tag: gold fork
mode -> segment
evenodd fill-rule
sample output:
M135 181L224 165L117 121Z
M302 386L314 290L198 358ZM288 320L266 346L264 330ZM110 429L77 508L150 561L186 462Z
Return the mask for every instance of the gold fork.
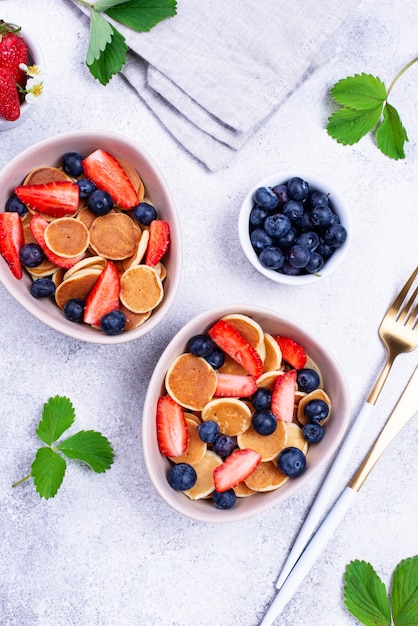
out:
M276 588L280 589L312 536L326 508L341 475L353 452L356 443L378 398L396 357L402 353L409 352L415 349L418 344L418 304L417 299L418 287L413 288L418 272L418 266L413 272L395 299L389 307L381 323L379 330L379 335L387 350L387 357L383 368L374 386L345 439L343 444L331 467L289 554L276 583Z

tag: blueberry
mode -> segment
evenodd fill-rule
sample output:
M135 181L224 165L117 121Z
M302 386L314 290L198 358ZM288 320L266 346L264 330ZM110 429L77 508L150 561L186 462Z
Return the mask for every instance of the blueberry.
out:
M267 436L272 434L276 430L277 426L277 419L273 413L268 409L262 409L255 412L252 416L252 425L255 431L259 434L263 436Z
M320 383L320 378L317 372L310 368L305 368L297 371L297 382L298 390L303 392L308 393L318 388Z
M216 454L222 458L228 457L234 450L236 446L234 439L227 435L220 435L214 443L213 450Z
M292 177L287 183L288 192L291 198L300 201L306 200L308 196L309 190L309 185L307 181L305 181L299 177Z
M83 157L79 153L75 152L69 152L63 155L61 164L64 171L66 173L70 176L77 177L81 176L83 173L83 168L82 163Z
M309 205L311 209L318 206L328 206L329 201L328 196L322 192L317 191L313 191L315 192L312 192L309 198Z
M313 274L317 273L321 270L325 263L323 258L318 252L314 251L312 252L311 253L310 259L309 261L305 267L306 272Z
M262 227L267 216L269 215L269 211L256 205L251 209L249 220L251 225L255 227Z
M251 232L250 239L252 245L256 253L258 253L265 248L273 244L273 238L268 235L264 229L256 229Z
M295 447L286 447L278 454L277 465L280 471L287 476L294 478L299 476L306 470L306 456L301 450Z
M297 222L297 226L300 232L311 231L315 230L315 226L312 221L311 218L309 211L305 211L303 215Z
M308 423L303 426L302 431L302 435L308 443L317 443L321 441L324 435L324 428L320 424L316 423Z
M333 214L329 206L318 205L311 210L310 215L311 220L314 225L315 226L321 229L324 229L331 226L333 218Z
M211 420L200 423L197 429L200 439L206 443L213 444L219 436L220 432L220 428L217 422Z
M305 267L309 261L311 253L306 245L296 244L290 248L287 257L289 264L296 268L300 269Z
M6 202L5 209L6 212L17 212L22 218L28 211L26 205L20 200L16 194L12 194Z
M43 262L44 258L44 254L42 250L38 244L34 243L29 243L23 245L19 252L19 256L22 263L24 265L31 268L37 267Z
M79 323L83 321L85 302L81 299L77 298L73 298L68 300L64 306L64 315L66 319L72 322Z
M186 463L179 463L172 466L168 474L167 479L170 485L173 489L182 491L190 489L194 486L197 480L197 476L196 471L190 464Z
M288 189L286 184L282 183L273 187L272 190L277 196L279 201L279 206L283 206L289 199Z
M299 235L296 239L295 243L298 244L306 245L310 251L314 251L317 247L319 245L320 241L319 237L317 233L312 231L305 231Z
M268 246L260 252L259 258L261 265L267 269L271 269L276 270L282 267L285 260L284 253L278 248L274 246Z
M150 225L153 220L157 219L157 212L154 206L150 205L150 203L142 202L136 206L133 213L135 219L140 223L144 225Z
M271 188L267 187L260 187L255 191L254 196L254 200L256 204L265 209L271 210L277 207L279 201L277 195L273 192Z
M208 355L204 357L206 361L210 364L213 369L219 369L224 364L225 360L225 356L224 352L220 349L218 348L214 348Z
M211 353L214 348L214 344L212 340L208 335L201 334L193 336L189 339L188 344L188 350L195 356L200 357L204 357Z
M109 193L105 191L99 190L95 190L89 197L87 201L87 206L95 215L102 216L108 214L114 206L113 200Z
M325 262L328 258L330 258L331 257L335 250L334 248L327 244L323 242L321 242L316 250L317 253L321 255Z
M320 423L324 421L328 417L329 413L329 408L328 404L324 401L319 399L314 399L306 403L304 407L304 414L308 421L314 423Z
M126 323L126 317L124 313L117 309L104 315L100 320L100 327L103 332L108 335L116 335L121 334L124 330Z
M298 234L295 228L291 227L283 236L279 237L276 241L279 248L283 251L287 250L295 243L297 235Z
M236 501L236 495L233 489L230 489L224 492L219 492L215 490L212 495L212 499L215 507L218 509L222 509L224 510L229 509L235 505Z
M85 199L89 197L97 188L95 184L90 180L85 178L83 178L76 181L76 183L79 188L79 194L81 199Z
M287 261L286 260L280 269L280 272L286 275L293 276L297 276L301 274L302 273L302 269L294 267Z
M337 248L343 245L346 240L347 236L347 232L344 226L340 224L333 224L327 231L324 238L324 242L334 248Z
M286 233L291 227L291 223L289 218L285 215L278 213L279 214L270 215L265 219L264 224L264 230L272 237L276 238L280 237Z
M295 200L288 200L282 208L282 213L288 217L292 223L298 222L302 218L304 211L303 204Z
M38 299L52 296L55 292L55 285L51 278L40 278L33 281L31 285L30 291L32 296Z
M250 400L255 410L269 409L271 405L271 401L272 393L270 389L261 387L251 396Z

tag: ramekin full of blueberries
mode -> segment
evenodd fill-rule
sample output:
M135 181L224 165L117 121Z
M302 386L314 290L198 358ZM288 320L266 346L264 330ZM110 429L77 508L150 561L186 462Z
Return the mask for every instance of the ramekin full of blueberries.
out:
M299 285L313 283L330 274L341 263L347 252L350 242L351 225L349 212L342 196L331 184L315 175L302 172L289 172L273 175L257 183L249 192L244 200L240 211L238 227L241 246L250 263L264 276L278 283Z

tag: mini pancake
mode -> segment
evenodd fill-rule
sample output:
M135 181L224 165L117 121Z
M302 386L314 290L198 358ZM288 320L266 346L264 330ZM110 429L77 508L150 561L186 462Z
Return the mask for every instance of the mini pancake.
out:
M221 433L231 436L236 436L245 431L250 427L251 421L251 412L247 404L240 400L235 398L216 398L207 403L202 410L202 421L214 420L219 425Z
M84 253L88 246L90 238L89 231L83 223L70 217L65 217L56 219L48 224L44 233L45 243L51 251L61 257L68 258L76 257Z
M137 248L133 255L123 261L123 266L125 270L140 264L145 254L148 245L149 237L149 230L144 230L141 234L140 239L138 243Z
M319 386L318 387L322 389L323 387L323 380L321 372L319 368L316 363L312 360L312 358L307 355L306 360L306 362L304 368L308 368L312 369L318 373L320 380Z
M127 270L122 274L121 279L120 300L128 309L135 313L144 313L153 309L161 302L164 293L163 286L157 271L153 268L145 265L137 265Z
M129 162L121 158L117 158L117 160L124 170L138 195L138 203L143 201L145 191L143 183L141 178L138 172L133 165Z
M186 419L189 419L194 422L197 426L201 424L202 423L199 417L193 413L186 412L184 415Z
M231 357L227 354L225 354L224 364L219 368L219 372L226 374L243 375L248 374L241 365Z
M144 313L135 313L126 308L122 303L120 303L119 310L125 314L126 320L124 330L131 330L138 327L148 320L151 315L151 311Z
M89 208L85 206L79 210L75 218L85 224L85 226L89 229L94 221L97 217L97 215L92 212Z
M95 269L103 269L106 265L107 261L105 258L97 256L90 256L92 257L87 257L83 259L78 262L72 267L65 272L64 279L70 278L73 274L82 269L92 268Z
M159 274L161 281L164 281L165 277L166 279L167 271L165 265L160 261L155 267L156 270Z
M200 411L212 398L216 388L217 382L217 377L215 371L203 358L194 356L190 353L185 353L178 356L167 371L165 379L165 383L168 394L180 405L193 411Z
M207 445L200 437L198 432L197 425L194 421L186 417L185 419L188 430L188 442L186 450L184 454L178 457L168 458L175 463L187 463L193 466L202 460L207 450Z
M262 461L269 461L274 459L278 454L287 444L287 430L284 422L278 420L276 430L271 434L267 436L263 436L257 433L251 425L247 430L238 436L237 440L238 446L242 449L250 448L259 453L262 457Z
M50 166L41 166L31 171L26 177L23 182L24 185L35 184L41 184L58 181L64 181L73 180L62 169Z
M235 495L239 498L243 498L248 497L255 494L256 492L248 487L244 482L237 484L233 489L235 493Z
M66 271L64 268L58 268L52 273L51 277L52 281L53 281L56 288L63 282Z
M125 259L133 255L138 245L140 238L140 233L129 216L121 212L113 212L106 215L97 217L92 224L90 228L90 244L96 254L107 258L111 260L116 260Z
M39 267L32 268L24 266L26 271L30 274L33 279L36 279L44 277L49 277L53 273L56 268L57 267L45 259Z
M97 269L94 270L87 268L78 272L62 282L55 291L55 299L58 306L63 309L67 301L74 298L85 300L103 270Z
M263 364L263 371L266 372L280 369L282 362L282 355L281 350L278 344L274 339L273 336L267 333L264 333L265 356Z
M208 497L214 490L213 472L218 466L222 465L222 459L212 451L207 450L203 458L193 466L197 474L197 480L194 486L190 489L183 492L191 499L194 500L202 499Z
M304 408L309 401L314 400L323 400L327 404L329 408L329 412L327 417L325 420L321 421L321 425L325 425L325 424L329 419L331 415L331 401L329 397L324 390L320 389L315 389L315 390L305 395L300 401L298 405L297 418L298 421L302 426L309 422L308 421L304 414Z
M269 461L267 462L261 462L250 476L245 480L245 484L251 489L258 492L265 492L274 490L282 486L289 478L279 470L273 461Z
M222 319L230 323L257 351L262 343L264 342L264 332L260 325L248 316L240 314L230 314L223 317Z
M308 442L304 438L302 434L302 429L298 424L292 423L285 423L287 434L287 438L286 447L295 447L303 451L306 456L308 449Z
M257 380L257 387L261 387L270 389L272 391L274 387L277 377L285 373L281 370L275 370L273 371L264 372Z

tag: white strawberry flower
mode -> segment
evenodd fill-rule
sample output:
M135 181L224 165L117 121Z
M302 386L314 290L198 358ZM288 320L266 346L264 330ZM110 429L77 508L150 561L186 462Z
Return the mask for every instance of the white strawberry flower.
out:
M43 87L42 72L40 67L36 65L31 65L29 66L23 63L22 62L19 66L26 74L28 78L26 82L25 89L20 90L25 94L25 101L31 104L37 102L37 100L41 95L43 91Z

